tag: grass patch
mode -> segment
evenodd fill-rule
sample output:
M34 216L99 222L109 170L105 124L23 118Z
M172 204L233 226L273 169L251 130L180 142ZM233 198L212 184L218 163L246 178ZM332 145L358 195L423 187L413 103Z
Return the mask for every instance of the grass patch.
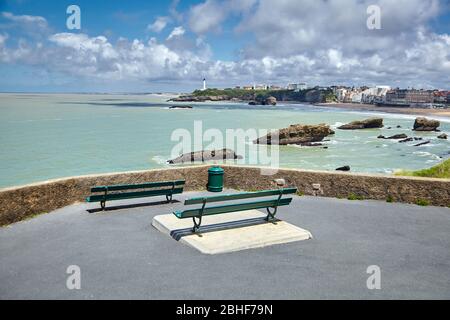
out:
M425 207L430 205L429 201L422 199L417 199L416 201L416 205Z
M296 195L300 197L304 196L304 192L300 191L297 191Z
M357 195L352 193L350 194L349 194L347 199L351 201L359 201L364 200L364 197L360 195Z
M388 195L387 199L386 197L386 202L389 203L393 203L394 201L393 197L391 196L393 195Z
M450 159L447 159L441 163L431 168L415 171L401 171L396 173L396 175L401 176L411 176L420 177L439 178L450 179Z

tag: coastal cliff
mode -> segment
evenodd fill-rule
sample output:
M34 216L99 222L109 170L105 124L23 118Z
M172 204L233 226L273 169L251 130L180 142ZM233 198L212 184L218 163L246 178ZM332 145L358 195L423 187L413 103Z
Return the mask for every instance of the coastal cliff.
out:
M192 93L168 100L171 102L203 102L212 101L251 102L255 102L255 105L259 104L264 105L264 104L273 105L273 101L286 101L312 103L325 103L335 101L336 98L332 91L323 89L315 88L297 91L293 90L255 90L233 89L230 88L226 89L217 89L197 90ZM260 103L265 101L269 103Z

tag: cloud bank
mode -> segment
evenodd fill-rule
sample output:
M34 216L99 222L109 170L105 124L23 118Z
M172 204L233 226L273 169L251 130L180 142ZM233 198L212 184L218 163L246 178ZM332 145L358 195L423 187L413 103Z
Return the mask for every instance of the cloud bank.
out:
M127 81L131 79L144 82L161 81L198 81L204 77L216 83L226 85L243 84L247 82L264 82L284 84L291 81L305 81L311 84L382 84L423 87L447 87L450 79L450 35L446 33L436 33L429 27L430 23L447 9L441 0L381 0L377 1L319 0L267 0L223 1L208 0L190 8L185 14L186 20L178 13L179 26L175 27L166 38L149 40L120 38L114 43L103 35L93 36L82 33L52 33L45 18L4 12L1 17L9 24L7 28L0 29L0 63L38 66L46 70L84 79L99 79L111 81ZM244 45L236 59L226 61L214 58L214 49L207 41L208 37L220 37L225 24L229 27L230 21L235 22L231 29L235 36L250 35L251 40ZM370 30L366 27L367 7L375 3L380 6L382 14L382 30ZM171 20L166 17L158 17L147 27L151 32L160 33L166 28ZM14 29L21 29L24 36L14 40L8 32Z

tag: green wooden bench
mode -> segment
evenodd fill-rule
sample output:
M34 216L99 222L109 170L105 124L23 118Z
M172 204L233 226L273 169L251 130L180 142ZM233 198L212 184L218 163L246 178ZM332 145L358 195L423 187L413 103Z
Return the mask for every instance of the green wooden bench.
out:
M185 183L185 180L177 180L173 181L156 182L137 184L128 184L105 186L97 186L91 188L91 193L101 193L97 194L91 195L86 198L86 202L100 202L102 210L105 210L106 205L106 201L127 199L149 197L165 195L168 202L171 202L174 194L182 194Z
M202 205L195 208L178 211L173 212L176 217L180 219L192 218L194 225L192 230L195 234L200 228L203 216L222 214L233 212L243 211L257 209L266 209L268 214L266 218L267 222L274 222L278 207L282 206L286 206L290 204L293 198L282 198L283 195L294 194L297 192L297 188L286 188L284 189L272 190L224 195L209 197L202 197L189 199L185 200L184 205ZM227 204L215 206L207 206L207 204L212 203L225 202L248 199L262 198L264 197L270 197L270 198L256 201Z

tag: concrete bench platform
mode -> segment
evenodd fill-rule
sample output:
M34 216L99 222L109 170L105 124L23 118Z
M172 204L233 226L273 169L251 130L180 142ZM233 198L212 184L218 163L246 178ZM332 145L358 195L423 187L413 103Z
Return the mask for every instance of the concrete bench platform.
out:
M267 215L257 210L248 210L250 211L234 212L226 215L210 216L204 217L204 225L200 230L200 235L192 233L191 221L177 219L173 214L159 215L153 218L152 225L157 229L163 233L170 236L176 240L197 250L204 254L221 254L282 244L311 239L312 236L310 232L278 219L275 223L268 223L265 219Z

